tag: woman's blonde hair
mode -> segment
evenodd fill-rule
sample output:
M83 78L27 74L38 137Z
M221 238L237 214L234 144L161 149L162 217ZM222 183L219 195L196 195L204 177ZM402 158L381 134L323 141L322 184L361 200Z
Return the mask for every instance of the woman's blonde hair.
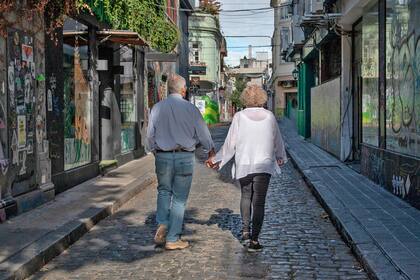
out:
M252 85L248 85L243 91L240 97L240 99L242 103L245 107L263 107L266 103L268 99L268 97L266 91L261 87L257 85L253 84Z

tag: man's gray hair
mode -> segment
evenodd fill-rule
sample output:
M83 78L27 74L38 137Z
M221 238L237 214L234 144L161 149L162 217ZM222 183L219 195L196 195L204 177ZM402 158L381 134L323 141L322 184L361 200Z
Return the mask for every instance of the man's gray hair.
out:
M181 93L181 92L186 85L186 80L181 76L177 74L172 74L169 76L168 83L168 88L169 94L177 93Z

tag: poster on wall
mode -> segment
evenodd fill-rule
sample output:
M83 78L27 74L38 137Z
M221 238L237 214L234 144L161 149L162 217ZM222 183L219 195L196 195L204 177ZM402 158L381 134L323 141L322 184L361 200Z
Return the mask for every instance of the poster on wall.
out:
M26 116L24 115L20 115L17 117L18 129L18 148L21 149L26 147Z
M35 85L36 54L33 37L19 30L11 28L7 30L7 97L8 106L7 129L10 146L9 148L11 152L10 158L12 158L10 168L14 168L18 170L18 174L22 177L16 179L17 181L29 179L28 174L34 173L35 165L35 145L34 141L35 123L34 123L37 105L35 95Z
M28 63L33 62L33 49L32 47L28 45L22 44L22 61L26 63Z

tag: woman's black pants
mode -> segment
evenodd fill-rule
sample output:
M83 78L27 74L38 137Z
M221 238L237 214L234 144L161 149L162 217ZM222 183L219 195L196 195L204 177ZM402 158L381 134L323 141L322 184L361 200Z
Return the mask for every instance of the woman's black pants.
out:
M251 238L253 241L257 241L263 224L264 216L265 201L271 175L266 173L259 173L255 174L251 174L239 180L241 187L241 200L240 207L243 225L243 232L250 232L251 212L252 214L252 227Z

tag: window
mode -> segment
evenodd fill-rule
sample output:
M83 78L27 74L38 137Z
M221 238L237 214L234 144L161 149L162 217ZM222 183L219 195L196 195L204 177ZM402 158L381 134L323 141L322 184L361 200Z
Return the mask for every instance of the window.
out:
M190 49L190 63L193 64L199 64L201 59L200 56L201 50L200 43L192 43Z
M390 150L414 156L420 157L420 82L420 28L418 10L420 6L420 0L405 1L391 0L387 0L386 3L386 71L386 148Z
M280 37L281 41L280 46L281 44L281 49L282 51L286 50L289 44L289 36L290 32L289 28L283 27L280 32Z
M64 24L63 31L63 50L64 94L64 138L65 170L67 170L85 165L91 162L91 145L92 123L92 95L88 81L89 51L89 39L87 35L88 27L70 18L67 18Z
M370 145L379 146L379 60L379 30L378 5L376 4L364 14L359 27L357 28L361 34L360 46L355 46L361 51L361 67L360 71L361 79L362 115L362 142Z
M120 79L121 83L120 101L121 123L121 152L124 153L136 149L135 142L136 113L134 87L134 78L133 65L134 61L133 56L133 49L125 46L120 49L120 63L124 68L124 72Z
M280 8L280 17L283 21L284 20L289 18L289 14L290 8L289 6L283 6L281 7Z

